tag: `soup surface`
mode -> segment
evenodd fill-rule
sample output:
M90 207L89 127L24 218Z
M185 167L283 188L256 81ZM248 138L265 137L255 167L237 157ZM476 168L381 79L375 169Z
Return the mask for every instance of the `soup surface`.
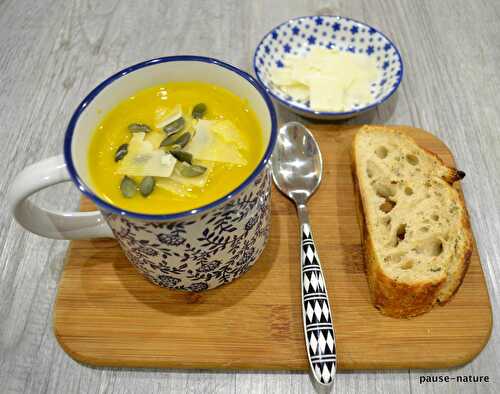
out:
M246 102L229 91L218 86L199 82L170 82L140 91L119 104L106 115L92 137L88 155L88 166L93 189L104 200L123 209L140 213L157 214L167 214L193 209L215 201L240 185L256 167L263 154L263 139L260 125L255 115Z

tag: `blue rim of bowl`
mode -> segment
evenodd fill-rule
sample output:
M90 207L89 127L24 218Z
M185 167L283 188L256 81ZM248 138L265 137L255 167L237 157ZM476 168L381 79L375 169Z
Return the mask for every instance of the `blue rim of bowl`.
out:
M121 215L138 219L155 221L177 219L205 212L231 199L250 184L261 172L268 163L277 139L277 122L276 113L272 101L264 88L250 75L241 69L219 60L209 57L186 55L178 55L151 59L128 67L114 74L102 82L89 93L78 106L71 118L66 131L64 142L64 156L68 171L72 180L83 194L88 197L97 205L105 210ZM86 108L102 90L116 80L140 69L160 63L172 62L175 61L193 61L212 64L219 66L235 73L251 84L261 95L267 106L271 120L271 130L270 139L265 152L258 165L242 184L224 196L208 204L193 209L171 214L143 214L122 209L105 201L92 192L78 174L74 165L71 152L71 144L77 121Z
M290 19L274 27L266 33L260 41L255 50L253 58L253 66L255 75L257 79L267 92L269 94L283 105L295 111L298 111L304 113L310 113L319 116L345 116L358 114L374 108L383 103L395 93L399 86L402 80L404 72L404 66L400 52L397 46L383 33L379 30L363 22L351 18L335 15L311 15L309 16L303 16ZM333 18L339 20L343 19L349 21L354 22L373 30L385 38L394 48L400 64L401 66L401 72L395 84L389 94L369 105L351 111L339 112L331 112L315 111L311 109L303 108L289 102L277 96L261 79L258 72L258 68L256 60L257 53L263 42L272 32L284 25L294 21L305 19L313 19L319 17Z

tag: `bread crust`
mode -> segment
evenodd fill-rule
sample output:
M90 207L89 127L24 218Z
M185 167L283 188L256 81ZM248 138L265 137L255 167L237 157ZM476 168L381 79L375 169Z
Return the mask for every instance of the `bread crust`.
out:
M459 201L464 213L462 220L468 245L459 264L460 274L458 282L450 295L439 299L438 295L443 285L446 281L446 277L433 283L414 284L410 285L398 282L389 277L381 270L380 265L376 261L376 255L373 241L368 230L368 225L364 207L366 203L360 189L360 181L357 174L356 151L356 139L359 133L355 134L351 149L351 168L356 198L357 202L356 207L361 233L361 237L364 250L364 264L369 286L371 302L382 314L396 318L408 318L428 312L437 303L443 305L447 303L457 291L464 279L472 252L472 233L463 195L458 191ZM449 174L442 179L451 185L464 177L466 174L454 168L447 167L439 157L432 152L425 150L433 156L449 170ZM384 131L407 134L398 130L383 127Z
M437 300L440 305L444 305L452 299L452 298L457 292L463 282L469 266L474 246L473 242L472 229L470 223L468 211L467 211L464 197L462 192L457 190L459 198L460 204L463 207L464 215L462 219L462 224L464 228L464 232L467 238L467 247L464 254L463 258L460 264L461 271L458 282L451 293L447 297L441 298Z
M467 238L467 247L462 259L459 263L460 269L461 271L458 282L451 293L445 297L438 298L437 301L440 305L444 305L449 302L456 293L462 284L468 269L473 249L473 237L468 212L463 194L460 189L454 188L457 192L460 206L462 207L464 214L461 222L464 229L464 233ZM467 175L463 171L450 167L446 166L442 159L435 153L423 147L418 146L438 160L444 167L448 168L449 172L446 177L442 179L452 186L456 182L461 180Z
M451 293L445 297L438 298L437 301L440 305L444 305L449 302L456 293L462 284L468 269L473 249L473 239L469 216L464 197L462 192L460 189L454 188L457 192L460 206L462 207L464 214L461 221L464 229L464 233L467 238L467 246L462 259L459 263L460 269L461 271L458 282ZM434 157L445 167L449 169L449 174L442 179L452 186L456 182L461 180L467 175L462 171L445 165L443 161L438 155L431 151L420 146L421 150L422 149Z

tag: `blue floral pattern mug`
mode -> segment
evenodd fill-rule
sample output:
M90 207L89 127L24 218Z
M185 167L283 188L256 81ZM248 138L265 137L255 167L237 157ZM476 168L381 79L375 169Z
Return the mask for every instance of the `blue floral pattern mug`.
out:
M229 282L243 274L253 265L264 249L268 238L270 227L270 171L266 168L246 189L224 204L205 213L173 221L163 222L148 221L138 222L116 214L108 213L104 216L129 260L142 273L154 283L160 286L196 292L216 287Z
M128 259L146 278L159 286L195 292L210 289L231 281L245 273L256 261L265 247L270 232L270 203L271 183L268 163L275 144L277 133L276 115L271 100L265 91L250 75L235 67L215 59L195 56L174 56L150 60L122 70L101 83L78 106L67 127L64 144L64 154L47 159L27 167L16 177L8 196L10 210L18 222L30 231L43 236L59 239L84 239L106 237L115 237ZM104 114L125 98L144 88L169 81L190 81L190 79L220 85L247 100L260 122L265 143L265 151L258 165L245 181L230 193L207 205L188 211L165 215L148 215L124 210L101 198L91 189L86 159L91 136ZM63 181L73 181L81 192L95 203L99 210L93 212L57 213L42 208L28 201L29 196L42 189Z

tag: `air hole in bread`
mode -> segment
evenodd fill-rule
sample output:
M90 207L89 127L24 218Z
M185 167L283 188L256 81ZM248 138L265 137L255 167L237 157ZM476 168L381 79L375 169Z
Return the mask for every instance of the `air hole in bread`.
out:
M414 267L414 262L410 260L406 260L402 265L401 263L400 268L404 270L408 270Z
M385 261L393 263L398 263L400 262L402 258L401 254L391 254L393 255L389 255L384 258Z
M443 245L441 241L437 240L436 242L432 244L432 248L431 253L432 256L439 256L443 251Z
M435 214L433 214L432 216L431 214L431 219L435 221L438 221L439 219L439 215Z
M418 157L412 154L407 154L406 156L406 160L412 165L417 165L419 161Z
M405 187L404 191L406 195L411 195L413 194L413 190L412 188L407 186L408 187Z
M376 193L379 197L386 198L386 199L396 194L396 188L392 185L380 184L376 184L374 185Z
M426 233L429 231L429 228L426 226L422 227L420 229L421 232Z
M396 231L396 235L399 242L404 240L406 235L406 223L405 225L404 223L399 225Z
M375 150L376 155L381 159L383 159L387 157L388 153L387 147L381 146Z
M379 207L379 209L385 213L387 213L391 212L394 207L396 206L396 202L393 201L389 199L386 199L384 203L382 203Z
M420 253L424 253L427 255L431 257L435 257L440 255L443 251L443 245L440 239L436 238L431 238L422 242L417 248L417 249Z
M386 227L390 227L391 222L391 218L389 216L385 216L382 218L382 222Z
M366 164L366 171L368 178L372 178L376 172L376 165L372 162L374 161L368 160Z

